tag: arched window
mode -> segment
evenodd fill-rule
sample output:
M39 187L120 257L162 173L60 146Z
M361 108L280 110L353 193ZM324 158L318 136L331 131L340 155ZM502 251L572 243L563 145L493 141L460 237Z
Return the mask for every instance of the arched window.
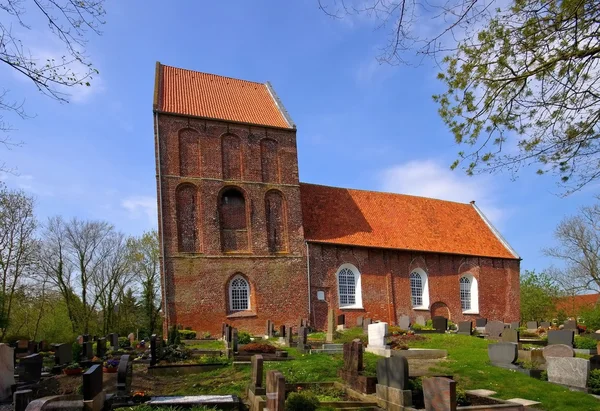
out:
M460 287L460 296L461 306L463 313L471 313L476 314L479 312L478 305L478 291L477 280L474 276L470 274L466 274L461 277L459 281Z
M261 160L262 176L263 182L278 182L279 180L278 144L277 141L270 139L263 139L260 144L261 146Z
M411 298L413 309L429 309L429 301L428 278L427 274L421 269L416 269L409 275L410 284Z
M343 264L338 270L337 276L338 284L338 295L340 308L362 308L362 293L361 288L360 273L356 267L351 264Z
M265 205L267 229L267 235L269 251L274 252L282 252L286 251L286 244L287 242L285 226L286 221L285 214L285 202L280 192L272 190L265 195Z
M184 184L177 187L176 192L176 216L177 222L178 250L181 252L196 252L198 240L197 231L197 190L195 186L191 184Z
M230 311L241 311L250 309L250 286L245 278L238 274L231 281L229 287L229 291Z
M239 137L231 134L227 134L222 137L222 165L223 179L228 180L241 180L241 156L240 141Z
M179 131L179 148L180 170L180 176L196 176L200 174L199 166L200 162L199 143L199 136L198 132L192 129L184 129Z
M220 200L219 209L222 246L223 251L245 251L248 247L248 235L246 218L246 205L244 196L240 191L234 188L229 188L222 193Z

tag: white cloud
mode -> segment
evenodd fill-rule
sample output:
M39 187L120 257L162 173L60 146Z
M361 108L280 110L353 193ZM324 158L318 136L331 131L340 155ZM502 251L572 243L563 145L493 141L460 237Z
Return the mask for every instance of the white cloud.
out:
M121 201L121 206L127 210L135 218L145 215L149 222L156 225L157 217L157 202L155 197L147 196L131 196Z
M448 167L431 160L414 160L409 162L388 168L381 173L381 188L386 191L440 199L465 203L475 200L477 205L495 225L500 225L506 216L506 210L500 207L493 191L494 187L488 176L477 176L469 177L459 171L453 171Z
M0 181L4 181L8 186L28 192L32 194L43 196L52 196L55 194L48 185L41 184L40 182L35 180L34 176L27 174L17 174L2 172L0 172Z

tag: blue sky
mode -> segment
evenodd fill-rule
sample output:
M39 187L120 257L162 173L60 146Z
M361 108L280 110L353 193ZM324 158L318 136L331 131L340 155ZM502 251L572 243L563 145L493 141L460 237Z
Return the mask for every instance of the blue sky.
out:
M376 57L386 37L367 17L332 20L317 8L317 0L208 2L188 1L168 2L131 0L124 2L109 1L102 37L92 35L87 50L100 73L90 88L74 90L69 104L60 104L39 94L32 85L5 68L0 69L3 82L16 100L25 98L27 111L36 116L25 121L11 119L16 129L10 136L26 145L0 154L8 166L17 168L18 174L1 176L10 187L20 187L36 196L38 213L42 219L57 214L110 221L122 231L135 235L156 226L156 199L152 109L155 62L255 81L270 81L296 123L301 181L328 185L406 193L466 202L474 199L523 258L522 269L542 269L553 263L540 250L554 244L553 231L560 219L593 202L598 190L597 184L563 199L551 176L538 176L526 169L515 182L506 174L471 177L448 169L459 150L437 114L431 95L441 91L442 84L434 78L438 71L430 61L416 67L378 65ZM57 55L59 45L38 29L22 33L28 47L41 55Z

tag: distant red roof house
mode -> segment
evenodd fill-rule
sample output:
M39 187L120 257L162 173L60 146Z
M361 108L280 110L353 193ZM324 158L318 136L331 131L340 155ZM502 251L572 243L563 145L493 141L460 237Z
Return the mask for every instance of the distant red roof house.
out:
M570 316L579 314L582 310L587 309L593 308L597 306L600 294L591 294L579 295L564 297L559 300L556 305L556 310L563 310Z

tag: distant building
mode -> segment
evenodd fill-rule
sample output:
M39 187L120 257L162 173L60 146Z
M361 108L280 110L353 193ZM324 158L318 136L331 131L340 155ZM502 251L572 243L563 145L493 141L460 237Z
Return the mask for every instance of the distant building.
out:
M560 298L556 303L556 311L564 311L565 314L570 317L577 317L582 311L592 309L598 306L600 294L590 294L576 295L564 297Z
M427 317L442 315L454 321L479 318L519 321L519 257L474 204L464 204L427 198L299 183L295 125L270 84L245 81L157 64L154 104L159 229L163 254L162 275L166 324L179 324L201 332L219 333L223 321L254 333L264 333L266 321L297 326L300 318L307 318L315 328L325 329L328 308L345 314L348 325L361 316L396 324L402 315ZM349 166L341 158L340 167Z

